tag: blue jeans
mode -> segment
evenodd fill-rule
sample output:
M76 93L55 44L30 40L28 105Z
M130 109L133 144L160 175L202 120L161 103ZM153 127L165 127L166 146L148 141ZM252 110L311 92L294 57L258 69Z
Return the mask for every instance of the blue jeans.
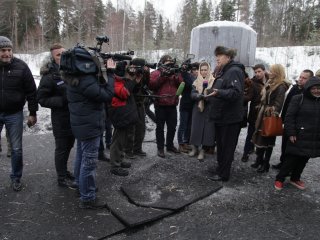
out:
M85 140L77 140L77 144L76 157L74 165L74 169L75 183L79 186L80 196L81 201L87 201L94 200L96 197L95 193L96 187L95 183L96 171L96 165L98 156L98 152L100 140L100 136Z
M192 110L188 111L180 111L180 123L178 128L177 139L179 144L188 143L189 143L190 136L191 130L192 111Z
M0 133L2 130L4 124L6 128L7 133L8 132L12 150L11 151L11 161L12 171L10 176L12 180L19 180L22 176L23 167L22 146L23 124L23 113L24 112L20 111L18 112L13 114L9 114L2 112L0 112Z

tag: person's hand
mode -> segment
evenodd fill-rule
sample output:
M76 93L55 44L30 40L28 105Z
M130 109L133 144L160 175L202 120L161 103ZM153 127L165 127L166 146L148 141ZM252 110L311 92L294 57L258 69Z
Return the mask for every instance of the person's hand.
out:
M275 109L274 108L273 106L269 106L265 108L264 115L267 116L272 116L272 114L273 114Z
M216 96L218 95L218 89L213 89L212 90L208 91L210 90L206 91L210 94L205 95L207 96L205 97Z
M116 62L111 58L109 58L105 63L105 67L108 69L115 69L116 67Z
M290 136L289 139L292 143L295 143L296 141L296 136Z
M30 127L35 125L37 121L37 117L35 116L29 116L27 121L27 125L30 129Z

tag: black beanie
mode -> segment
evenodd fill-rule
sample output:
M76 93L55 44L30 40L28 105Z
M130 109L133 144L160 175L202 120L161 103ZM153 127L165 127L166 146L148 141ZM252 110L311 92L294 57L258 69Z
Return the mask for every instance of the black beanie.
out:
M135 59L131 60L131 65L140 66L138 67L143 67L147 64L146 63L145 59L141 58L133 58Z
M12 44L11 40L4 36L0 36L0 49L3 48L13 48L13 44Z

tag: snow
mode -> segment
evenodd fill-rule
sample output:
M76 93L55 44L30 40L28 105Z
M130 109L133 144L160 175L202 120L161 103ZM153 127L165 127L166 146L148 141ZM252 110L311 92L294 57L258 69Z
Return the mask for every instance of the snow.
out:
M246 24L241 22L225 21L210 21L212 22L207 22L199 25L195 28L212 27L239 27L244 28L248 30L256 32L250 27L250 26Z

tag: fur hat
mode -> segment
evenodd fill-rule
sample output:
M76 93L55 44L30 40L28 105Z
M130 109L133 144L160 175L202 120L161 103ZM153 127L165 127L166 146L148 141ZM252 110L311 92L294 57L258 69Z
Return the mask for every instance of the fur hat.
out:
M131 60L131 65L140 66L138 67L143 67L147 64L146 63L145 59L141 58L135 58Z
M221 55L225 55L230 57L232 59L236 56L237 52L237 51L238 50L229 48L222 46L217 46L214 52L215 56Z
M5 48L13 48L13 44L12 44L11 40L4 36L0 36L0 49Z

